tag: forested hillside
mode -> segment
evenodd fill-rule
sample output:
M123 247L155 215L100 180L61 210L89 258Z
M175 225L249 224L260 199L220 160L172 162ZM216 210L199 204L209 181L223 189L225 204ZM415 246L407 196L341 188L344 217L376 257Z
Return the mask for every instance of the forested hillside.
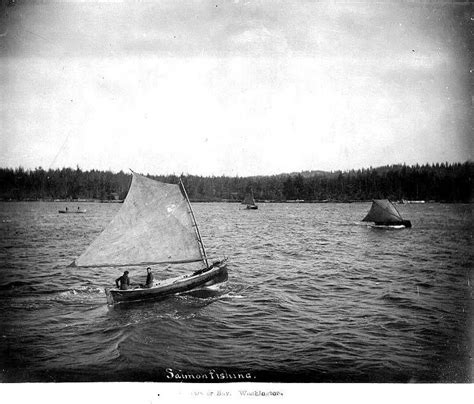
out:
M462 163L408 166L404 165L396 165L349 171L323 172L319 171L269 176L241 177L212 176L208 177L189 175L181 176L192 201L241 201L247 190L252 189L256 200L279 201L299 200L310 201L359 201L377 198L388 198L392 200L428 200L450 202L472 202L473 174L473 162ZM123 200L127 194L132 176L121 171L117 173L96 170L84 171L77 167L76 169L66 168L46 171L41 168L30 170L4 168L0 170L0 200L52 200L56 199ZM148 175L164 182L177 183L178 177L174 175Z

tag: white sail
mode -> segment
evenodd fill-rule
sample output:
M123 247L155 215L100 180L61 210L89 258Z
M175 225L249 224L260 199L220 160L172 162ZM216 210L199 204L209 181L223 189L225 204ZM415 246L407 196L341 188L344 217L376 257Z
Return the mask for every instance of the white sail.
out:
M182 193L179 185L162 183L134 173L131 186L127 196L119 212L105 229L75 262L76 266L88 267L149 265L161 263L170 263L203 261L203 256L188 202Z

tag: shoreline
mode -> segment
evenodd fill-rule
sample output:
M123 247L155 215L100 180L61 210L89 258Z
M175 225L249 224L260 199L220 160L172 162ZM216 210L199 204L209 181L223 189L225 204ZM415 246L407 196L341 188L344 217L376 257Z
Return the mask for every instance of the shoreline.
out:
M102 203L119 204L123 203L123 200L110 200L88 199L27 199L0 199L0 202L39 202L50 203L54 202L61 203L69 203L73 204L80 203ZM335 200L261 200L257 200L256 203L261 204L272 204L276 203L293 204L317 204L340 203L368 203L372 202L372 199L362 200ZM446 201L430 200L426 201L422 200L416 200L412 201L391 201L395 204L405 205L416 204L435 204L439 203L452 204L472 204L474 201L467 202L459 201ZM221 199L223 200L211 200L189 199L193 203L223 203L242 204L241 201Z

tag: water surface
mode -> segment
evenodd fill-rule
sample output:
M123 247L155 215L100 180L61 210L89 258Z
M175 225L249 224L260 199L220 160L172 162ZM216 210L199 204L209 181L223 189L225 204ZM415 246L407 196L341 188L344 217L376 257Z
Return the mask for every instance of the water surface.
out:
M228 257L229 280L223 284L189 295L174 296L164 301L107 306L104 292L122 272L118 270L90 269L67 267L100 232L122 205L115 204L81 203L87 214L58 215L65 203L0 203L0 310L2 314L0 356L3 382L92 381L168 381L187 376L223 374L222 381L231 381L232 375L244 375L254 381L339 382L466 382L471 380L472 250L472 205L423 204L398 206L402 216L412 221L413 228L401 230L374 229L359 221L370 208L370 204L260 204L258 211L246 211L240 204L194 203L195 213L209 256ZM145 268L130 269L132 281L142 282L145 277ZM155 274L164 277L174 274L172 267L155 267Z

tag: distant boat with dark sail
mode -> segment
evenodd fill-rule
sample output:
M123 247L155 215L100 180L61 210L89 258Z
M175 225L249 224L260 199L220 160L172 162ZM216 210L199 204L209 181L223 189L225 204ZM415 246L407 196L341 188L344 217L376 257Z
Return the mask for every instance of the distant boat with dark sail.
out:
M404 220L401 215L393 204L389 200L385 199L374 199L370 209L368 213L361 221L368 222L373 222L377 226L391 227L400 228L410 228L412 223L408 220Z
M258 209L258 206L255 201L252 191L249 191L242 202L242 204L246 205L246 209L250 209L253 210Z
M179 184L164 183L133 173L131 185L127 197L118 213L104 230L72 265L79 267L114 268L126 269L140 266L142 270L149 266L166 264L178 270L178 265L186 267L195 267L188 274L154 282L152 287L134 287L124 290L113 288L105 290L108 303L111 304L123 302L158 299L177 293L184 292L226 280L227 276L226 258L209 264L208 259L187 193L181 180Z
M58 210L58 213L63 214L82 214L87 212L87 210L85 209L80 209L78 206L77 210L73 209L69 209L67 206L64 210Z

